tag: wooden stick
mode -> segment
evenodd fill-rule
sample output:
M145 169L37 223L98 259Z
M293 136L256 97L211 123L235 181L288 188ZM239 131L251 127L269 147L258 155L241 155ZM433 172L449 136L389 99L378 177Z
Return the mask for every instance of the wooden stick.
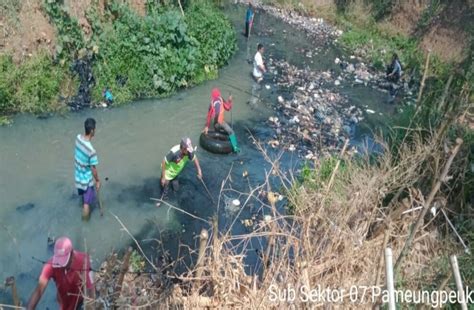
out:
M7 278L5 282L5 286L11 286L12 293L12 297L13 301L15 307L20 307L20 300L18 297L16 285L16 282L14 276L11 276Z
M386 283L387 289L389 293L389 298L388 309L391 310L396 310L395 299L394 279L393 275L392 252L391 248L386 248L385 251L386 273Z
M126 253L125 253L117 283L116 287L114 289L114 298L118 298L121 294L122 286L125 274L127 273L129 266L129 262L131 254L133 250L132 247L129 247Z
M100 192L99 188L97 191L97 195L99 206L100 213L101 217L103 216L104 212L103 205L100 193Z
M212 196L209 190L204 182L205 181L201 178L199 178L199 179L204 187L213 204L216 205L215 201Z
M421 99L423 91L425 84L426 77L428 70L429 66L429 62L430 58L431 50L428 50L428 53L425 65L424 72L421 83L420 89L417 100L417 106L421 105L420 104Z
M420 227L427 212L429 210L432 203L443 182L445 181L451 165L460 148L460 147L463 142L463 140L459 138L456 139L456 144L453 148L450 156L439 179L437 180L432 189L415 224L414 224L409 236L397 260L394 269L395 274L400 267L402 262L408 251L411 247L414 237L417 231Z
M201 267L203 263L206 247L208 240L209 236L208 232L204 227L201 231L200 236L200 242L199 247L198 260L196 264L197 273L196 278L201 278L203 270Z
M450 255L450 260L455 280L458 293L459 294L457 299L460 305L462 310L467 310L466 300L465 297L464 290L460 273L457 259L456 255Z
M184 11L180 0L178 0L178 2L183 18L184 16Z

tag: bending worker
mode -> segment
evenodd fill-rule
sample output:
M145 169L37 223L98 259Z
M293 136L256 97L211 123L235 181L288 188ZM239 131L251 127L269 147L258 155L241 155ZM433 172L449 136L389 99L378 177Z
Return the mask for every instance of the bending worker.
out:
M161 200L166 199L169 191L169 184L171 183L174 191L177 191L179 186L177 178L189 160L193 161L197 170L197 177L202 180L202 173L200 165L196 155L194 154L194 150L189 136L181 139L180 144L173 146L169 152L164 158L161 165L162 170L160 183L161 187ZM155 206L159 207L162 203L158 202Z
M232 146L233 152L240 152L240 148L238 147L237 140L236 136L232 128L225 122L224 117L224 112L232 110L232 98L231 94L226 102L222 97L219 88L214 88L211 93L211 102L209 108L205 127L203 131L206 135L212 120L214 121L214 129L217 131L225 132L229 135L229 139Z
M32 294L28 303L27 308L29 310L35 309L41 298L47 286L50 279L53 279L56 285L57 293L57 301L61 310L69 310L82 309L82 305L85 303L83 295L83 287L85 286L87 293L87 297L95 301L95 291L90 264L90 257L85 253L74 250L70 239L66 237L61 237L55 243L53 257L47 261L44 265L36 288Z

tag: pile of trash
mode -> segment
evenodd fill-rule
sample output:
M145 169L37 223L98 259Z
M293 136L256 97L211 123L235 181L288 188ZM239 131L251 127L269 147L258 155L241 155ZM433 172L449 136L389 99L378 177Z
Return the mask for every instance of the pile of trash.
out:
M74 61L70 68L74 75L77 75L80 82L77 94L70 99L67 103L71 108L71 110L76 111L80 110L86 107L90 107L92 99L92 90L95 85L95 79L93 75L92 68L92 61L91 57L83 57L85 58L80 58Z
M322 155L334 154L342 148L346 139L350 138L353 133L356 124L363 119L361 110L357 107L348 105L348 99L339 93L335 92L327 87L337 80L331 71L318 72L307 69L301 69L282 60L273 60L272 69L276 71L274 82L280 93L275 108L277 115L269 117L268 122L275 132L268 144L275 148L282 148L289 151L297 151L300 157L308 159L314 159Z
M268 5L256 2L255 6L256 8L264 11L278 18L300 30L304 31L309 37L316 38L320 44L324 43L328 43L342 34L343 32L325 22L323 18L316 18L303 16L296 12L285 10ZM249 1L238 0L241 4L247 5Z

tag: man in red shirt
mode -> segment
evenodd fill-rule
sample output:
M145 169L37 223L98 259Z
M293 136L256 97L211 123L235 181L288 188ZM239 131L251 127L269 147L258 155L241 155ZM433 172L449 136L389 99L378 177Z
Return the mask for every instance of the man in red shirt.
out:
M57 300L60 306L60 310L73 310L80 309L83 302L84 282L84 277L88 297L95 299L95 290L93 282L89 256L85 253L73 250L72 243L70 239L66 237L61 237L56 241L54 249L54 255L43 267L42 273L39 278L39 282L28 303L27 309L35 309L45 290L50 279L53 279L57 288Z

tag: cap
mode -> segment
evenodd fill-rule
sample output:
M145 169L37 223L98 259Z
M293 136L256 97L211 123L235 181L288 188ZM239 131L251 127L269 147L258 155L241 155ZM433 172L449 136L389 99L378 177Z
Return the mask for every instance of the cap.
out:
M213 88L211 92L211 98L212 100L216 100L220 98L221 97L221 93L219 89L220 88Z
M61 268L66 266L70 258L72 250L73 250L72 243L70 239L66 237L62 237L58 239L57 240L54 247L54 253L52 261L52 264L53 268Z
M194 149L192 145L191 139L189 137L185 137L181 139L180 146L183 148L188 149L186 150L190 153L193 153Z

